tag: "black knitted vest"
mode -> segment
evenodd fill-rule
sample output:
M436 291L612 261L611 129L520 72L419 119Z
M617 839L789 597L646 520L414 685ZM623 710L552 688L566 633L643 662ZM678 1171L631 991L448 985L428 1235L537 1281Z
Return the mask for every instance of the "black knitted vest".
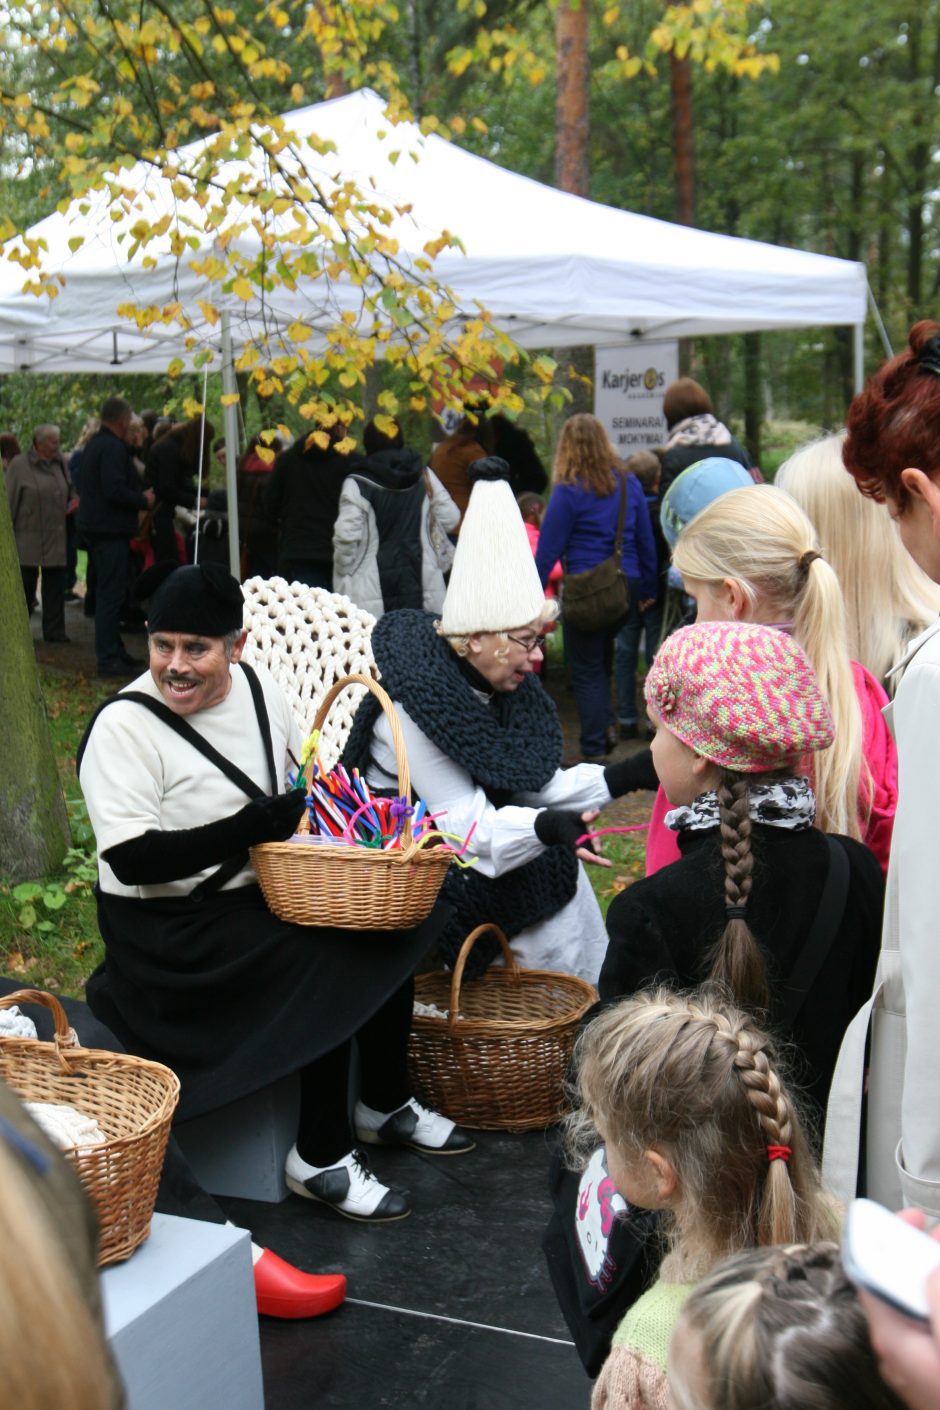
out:
M449 644L436 634L433 614L409 609L384 614L373 629L372 646L384 690L405 709L425 735L468 773L497 808L521 792L536 792L546 785L562 762L562 734L555 707L533 674L512 692L494 692L488 700L481 699ZM509 937L556 914L576 893L579 863L569 846L551 846L540 856L497 879L478 875L474 868L449 867L443 894L454 909L454 918L440 937L439 948L445 963L453 964L463 939L478 923L495 922ZM344 766L365 769L370 761L372 732L381 707L371 694L359 705L343 756ZM470 976L481 973L499 952L496 940L483 936L470 954L466 972Z

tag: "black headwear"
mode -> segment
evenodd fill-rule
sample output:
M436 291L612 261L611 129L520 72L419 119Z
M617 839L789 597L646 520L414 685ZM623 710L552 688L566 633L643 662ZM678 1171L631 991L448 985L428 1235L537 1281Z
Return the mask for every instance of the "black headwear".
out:
M210 637L220 637L243 628L244 600L240 584L222 565L214 563L186 566L164 561L156 563L140 575L135 586L135 596L142 600L149 598L147 621L148 631L172 631Z
M483 480L491 481L502 480L509 480L511 471L509 463L499 456L492 455L477 459L470 463L467 469L467 478L472 483Z
M933 335L923 346L917 356L917 360L920 370L940 376L940 335Z

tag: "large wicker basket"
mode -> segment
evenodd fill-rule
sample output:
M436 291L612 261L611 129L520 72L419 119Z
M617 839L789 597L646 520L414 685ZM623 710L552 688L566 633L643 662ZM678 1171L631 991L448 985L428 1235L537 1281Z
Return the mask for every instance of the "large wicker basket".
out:
M282 920L302 925L358 929L408 929L426 918L435 903L453 854L449 849L431 842L419 848L414 842L410 817L405 817L400 847L385 851L361 846L334 845L305 846L292 841L260 844L251 850L253 865L269 908ZM411 785L403 732L392 702L385 691L371 678L355 673L335 683L322 700L313 725L314 731L321 730L336 696L351 686L364 686L376 696L389 722L395 751L400 796L410 799Z
M22 990L0 998L0 1008L17 1004L41 1004L51 1010L56 1024L53 1042L17 1037L0 1037L0 1075L24 1102L66 1103L96 1120L106 1138L103 1144L71 1147L62 1152L74 1166L97 1212L100 1230L99 1266L126 1259L148 1236L171 1120L179 1098L179 1080L168 1067L127 1054L80 1047L63 1008L53 995L37 990Z
M558 1120L563 1108L563 1084L580 1020L598 995L589 983L570 975L549 971L520 969L503 932L494 925L482 925L464 940L452 975L436 972L416 976L416 1000L448 1012L447 1018L414 1014L409 1050L409 1068L416 1095L463 1126L479 1129L541 1130ZM461 984L466 960L478 937L487 932L495 933L504 952L505 968L491 966L481 978Z

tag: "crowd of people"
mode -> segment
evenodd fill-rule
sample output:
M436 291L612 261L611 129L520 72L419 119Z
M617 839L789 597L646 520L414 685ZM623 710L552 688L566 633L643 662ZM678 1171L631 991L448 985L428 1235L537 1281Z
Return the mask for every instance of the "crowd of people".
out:
M43 635L62 640L68 515L88 551L99 671L117 675L146 666L89 721L77 764L99 855L98 915L106 956L86 988L97 1039L169 1064L181 1077L181 1116L193 1118L296 1072L302 1100L285 1174L291 1190L348 1218L378 1224L410 1215L409 1199L373 1174L362 1147L380 1143L472 1161L474 1138L412 1091L406 1059L418 962L452 964L464 935L483 921L500 925L520 965L573 973L598 986L572 1061L563 1151L574 1178L558 1180L546 1248L551 1276L594 1385L593 1410L797 1410L939 1410L940 1274L928 1286L935 1321L918 1325L855 1289L838 1256L843 1201L860 1193L940 1219L940 1058L932 1003L940 990L933 884L934 752L940 620L940 324L923 322L852 403L845 432L807 445L766 485L697 382L683 377L665 391L666 444L621 462L594 416L571 416L559 436L547 506L542 464L505 417L469 416L427 456L370 422L359 457L338 452L339 428L283 446L260 436L240 459L241 576L272 573L347 595L378 618L370 639L377 669L401 722L414 793L447 833L472 840L473 867L450 869L439 901L413 930L359 936L354 983L345 935L324 924L314 947L305 929L272 916L258 889L248 849L293 835L306 801L288 779L303 753L297 725L273 678L244 662L243 590L220 562L188 562L179 513L201 514L214 433L199 421L136 434L129 404L111 397L67 464L54 426L36 427L30 451L11 456L6 474L28 604L42 573ZM593 825L615 798L655 789L644 878L619 893L603 918L585 867L608 865ZM279 1316L317 1316L343 1301L343 1278L307 1274L256 1248L258 1308ZM379 794L398 794L395 744L388 718L369 694L358 708L341 762ZM560 623L580 725L580 760L564 761L558 711L538 678L547 635ZM873 1026L865 1060L850 1072L842 1041L879 984L905 1029L900 1047ZM148 661L133 663L120 638L133 541L150 545L133 590L147 620ZM828 1187L828 1145L854 1085L859 1159L843 1190ZM198 1218L223 1218L171 1146L177 1204ZM481 943L470 961L477 974L499 958ZM670 591L681 600L678 621L663 611ZM347 1105L356 1049L359 1097Z

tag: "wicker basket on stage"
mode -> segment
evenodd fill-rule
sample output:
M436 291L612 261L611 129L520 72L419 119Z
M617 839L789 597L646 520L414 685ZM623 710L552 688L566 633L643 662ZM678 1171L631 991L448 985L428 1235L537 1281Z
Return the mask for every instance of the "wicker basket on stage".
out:
M10 1036L0 1036L0 1075L24 1102L66 1103L97 1122L106 1139L103 1144L72 1146L62 1152L74 1167L97 1212L100 1232L99 1266L126 1259L148 1236L172 1117L179 1098L179 1080L166 1066L128 1054L80 1047L63 1008L52 994L36 990L22 990L0 998L0 1008L18 1004L39 1004L51 1010L56 1025L53 1042Z
M414 1014L409 1050L409 1068L416 1096L461 1125L476 1129L541 1130L558 1120L564 1105L563 1084L581 1018L598 997L589 983L565 973L520 969L503 932L494 925L482 925L465 939L452 974L437 972L416 976L416 1001L447 1011L447 1017ZM461 984L467 956L480 934L494 932L503 950L505 968L491 966L481 978Z
M354 845L306 844L290 841L259 844L252 849L252 862L268 907L282 920L296 924L354 929L410 929L426 918L435 904L453 853L433 840L419 847L413 839L410 815L405 817L399 846L386 850ZM363 685L376 696L389 722L396 757L399 796L410 800L411 784L403 733L394 706L386 692L370 678L356 673L336 682L321 702L312 730L322 730L332 703L343 689ZM310 828L306 817L297 830Z

